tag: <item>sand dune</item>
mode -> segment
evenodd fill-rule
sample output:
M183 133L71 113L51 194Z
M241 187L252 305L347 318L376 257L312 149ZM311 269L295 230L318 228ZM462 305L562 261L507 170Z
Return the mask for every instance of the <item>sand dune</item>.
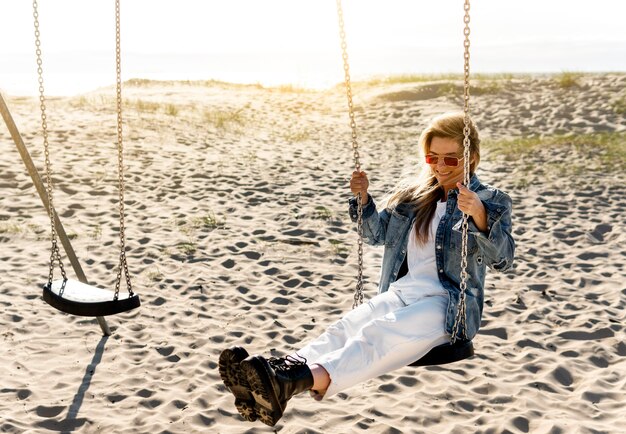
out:
M352 162L345 99L341 88L317 92L219 84L147 83L125 88L128 262L143 305L139 310L107 318L115 334L104 338L94 320L59 313L40 300L49 257L48 218L4 125L0 123L0 276L0 376L0 432L211 433L274 432L267 426L242 421L219 377L216 363L221 349L234 344L280 356L296 348L351 308L356 268L356 237L346 211ZM514 233L519 248L513 272L487 275L485 315L473 358L449 366L401 369L318 403L304 395L294 398L275 430L282 433L606 433L622 433L626 398L626 347L624 329L626 297L625 173L589 159L584 146L542 147L516 158L486 147L478 176L510 193L514 201ZM57 209L90 281L105 287L114 286L117 261L117 206L113 90L103 89L79 97L51 99L48 104ZM626 118L615 104L625 97L626 75L598 74L579 77L577 85L569 87L548 76L514 77L493 83L479 81L473 102L473 115L485 139L625 132ZM363 168L371 175L373 196L381 199L403 174L415 171L417 135L433 115L460 107L456 82L364 84L355 89ZM23 137L40 169L43 161L37 100L5 95ZM374 295L382 249L365 248L367 296Z

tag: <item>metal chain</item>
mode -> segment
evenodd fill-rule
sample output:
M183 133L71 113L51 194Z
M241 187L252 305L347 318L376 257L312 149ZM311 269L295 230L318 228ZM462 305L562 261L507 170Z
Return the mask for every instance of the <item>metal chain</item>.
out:
M464 5L465 14L464 19L464 93L463 97L464 101L463 109L464 115L464 185L469 187L470 177L470 131L469 100L470 98L469 93L470 85L469 81L470 67L469 40L470 30L469 26L470 18L469 12L470 8L470 0L465 0ZM454 344L459 336L459 330L463 335L463 339L467 338L465 333L467 278L468 278L467 265L468 215L463 213L462 230L461 264L460 285L460 296L459 305L453 326L452 341Z
M47 191L51 231L51 249L48 280L48 287L51 288L53 277L55 260L59 265L63 279L67 281L67 276L61 259L55 223L55 211L53 197L53 189L52 172L50 158L46 109L43 73L43 66L40 37L38 6L37 0L33 0L33 7L34 29L36 53L37 69L39 88L39 96L45 160Z
M336 0L337 11L343 63L346 94L348 103L351 132L351 141L355 170L360 171L360 162L359 147L353 101L347 49L346 35L344 25L344 20L341 0ZM362 199L360 192L357 196L357 229L358 239L357 243L358 249L358 266L357 279L354 297L353 309L362 304L364 299L363 292L363 220L362 216L363 212Z
M53 186L48 137L48 133L44 87L41 46L40 37L38 7L37 0L33 0L33 10L38 79L39 85L39 95L43 135L48 199L51 229L51 241L52 245L51 252L48 285L52 285L55 259L58 263L64 280L68 279L61 260L60 251L58 245L55 223L55 215L53 197ZM120 23L120 0L116 0L115 4L116 26L116 65L117 125L118 171L119 185L120 239L120 263L117 276L114 300L118 300L122 270L124 271L129 294L133 296L132 286L125 253L124 192L125 194L124 176L122 130L122 106L121 83L121 54Z
M132 286L126 258L125 219L124 201L125 189L124 174L123 151L122 109L122 91L121 68L120 0L115 0L115 7L116 33L116 85L117 119L117 147L118 153L119 213L120 259L116 282L114 300L118 300L120 288L122 270L124 272L129 295L133 296Z

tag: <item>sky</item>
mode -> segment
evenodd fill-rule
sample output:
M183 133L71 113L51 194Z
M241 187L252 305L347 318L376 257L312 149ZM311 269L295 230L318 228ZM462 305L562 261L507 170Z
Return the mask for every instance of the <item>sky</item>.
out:
M269 85L289 83L307 87L330 86L342 80L342 73L335 0L122 0L123 79L138 77L158 79L216 79L238 82L258 82ZM626 71L626 33L623 22L626 12L626 0L473 0L470 12L472 72ZM343 0L345 20L352 74L355 79L391 74L462 72L463 0ZM39 0L39 15L46 85L52 94L73 94L114 83L114 0ZM0 89L8 93L35 94L36 88L32 3L26 0L0 0Z

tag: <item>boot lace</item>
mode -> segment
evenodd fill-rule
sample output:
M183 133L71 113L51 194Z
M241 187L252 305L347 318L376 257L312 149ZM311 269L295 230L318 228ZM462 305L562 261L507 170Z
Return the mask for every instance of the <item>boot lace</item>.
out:
M294 366L301 366L306 365L307 361L306 358L300 356L296 357L290 355L283 357L277 358L273 357L268 360L268 362L272 368L276 371L286 372Z

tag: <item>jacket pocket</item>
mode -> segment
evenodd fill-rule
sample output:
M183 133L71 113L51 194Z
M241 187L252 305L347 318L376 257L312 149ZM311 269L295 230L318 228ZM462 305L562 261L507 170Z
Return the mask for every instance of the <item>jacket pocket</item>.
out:
M457 250L461 255L462 241L462 231L452 230L451 233L451 248ZM474 236L468 233L467 242L467 250L468 256L476 253L478 249L478 245L476 241Z
M402 215L393 210L387 227L385 239L385 245L389 247L395 247L400 241L407 230L407 226L410 222L410 218Z

